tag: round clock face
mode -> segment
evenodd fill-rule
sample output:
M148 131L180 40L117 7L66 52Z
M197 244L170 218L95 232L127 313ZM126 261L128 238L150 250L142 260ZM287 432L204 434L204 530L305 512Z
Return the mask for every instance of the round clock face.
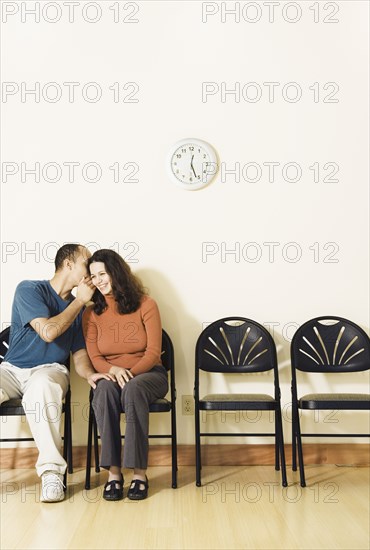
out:
M177 142L171 150L167 164L170 178L178 185L186 189L191 190L199 189L207 185L213 178L217 172L218 168L217 157L215 150L207 143L201 140L188 138Z

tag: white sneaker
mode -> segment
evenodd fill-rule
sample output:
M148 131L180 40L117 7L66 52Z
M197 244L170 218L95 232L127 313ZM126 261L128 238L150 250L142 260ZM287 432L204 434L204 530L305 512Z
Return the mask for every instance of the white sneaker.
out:
M62 474L52 471L47 471L42 474L41 479L41 502L55 502L62 501L65 495L64 490L63 478Z

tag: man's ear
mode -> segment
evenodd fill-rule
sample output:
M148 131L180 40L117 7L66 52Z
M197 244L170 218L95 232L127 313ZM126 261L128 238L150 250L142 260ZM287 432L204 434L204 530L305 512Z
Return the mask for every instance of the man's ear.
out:
M72 270L73 266L73 262L74 263L71 259L68 258L64 260L64 268L71 270Z

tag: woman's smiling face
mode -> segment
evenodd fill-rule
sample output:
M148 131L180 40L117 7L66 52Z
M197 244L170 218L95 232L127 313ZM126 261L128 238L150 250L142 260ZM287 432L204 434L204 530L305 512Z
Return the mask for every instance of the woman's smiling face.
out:
M105 269L105 264L102 262L94 262L90 264L90 270L91 278L93 283L103 295L107 295L112 293L112 289L111 278L107 273Z

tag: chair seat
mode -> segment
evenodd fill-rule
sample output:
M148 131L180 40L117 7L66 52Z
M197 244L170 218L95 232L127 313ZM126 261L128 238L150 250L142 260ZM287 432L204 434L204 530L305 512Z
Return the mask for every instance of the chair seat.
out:
M167 412L171 411L172 406L171 402L164 398L161 398L150 404L149 409L150 412Z
M14 398L3 402L0 406L0 416L25 416L25 412L23 407L21 398ZM65 404L63 401L62 408L62 412L65 412Z
M348 410L370 410L370 394L344 393L315 393L313 394L309 394L302 396L299 400L299 408L304 409L327 409Z
M14 398L16 399L11 399L6 401L2 404L0 406L0 416L14 416L25 415L25 413L22 404L22 399L20 398Z
M160 398L150 404L149 408L149 412L167 412L171 411L172 405L170 401L169 401L165 398Z
M202 410L273 410L276 408L276 402L274 398L267 394L210 394L203 397L199 402L199 408Z

